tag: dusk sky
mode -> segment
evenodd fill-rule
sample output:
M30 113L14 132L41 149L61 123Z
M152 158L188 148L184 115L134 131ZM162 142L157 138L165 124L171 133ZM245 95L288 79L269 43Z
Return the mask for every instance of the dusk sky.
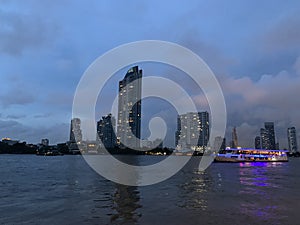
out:
M107 51L119 45L134 41L151 39L175 42L192 50L205 60L215 74L224 92L228 114L227 129L227 138L229 142L232 127L237 126L239 142L242 146L253 147L255 137L265 121L274 121L276 136L281 148L287 148L286 128L294 125L300 135L300 118L299 114L300 104L300 1L125 1L81 1L63 0L59 1L17 0L0 0L0 74L1 78L0 89L0 137L8 137L37 144L43 138L49 138L51 144L68 141L69 135L69 125L72 114L72 101L77 84L87 67L98 57ZM140 64L145 76L157 73L171 78L171 70L165 69L154 65ZM206 109L201 93L192 93L200 108ZM117 83L110 82L107 87L115 96L117 90ZM97 117L108 113L100 104ZM124 75L125 68L123 72L115 76L114 82L118 82ZM159 107L152 110L159 111Z

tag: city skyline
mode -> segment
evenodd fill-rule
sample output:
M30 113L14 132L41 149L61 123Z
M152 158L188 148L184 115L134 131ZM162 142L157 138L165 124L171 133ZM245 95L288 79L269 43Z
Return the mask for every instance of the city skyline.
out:
M129 0L125 1L91 0L85 1L75 0L0 0L0 167L1 209L0 224L110 224L159 225L212 224L221 225L244 224L297 224L298 214L300 178L297 173L300 169L300 51L300 0L218 1L191 0L187 1Z
M205 7L198 1L191 1L187 4L175 4L161 3L159 8L152 7L156 2L130 2L115 4L110 2L104 5L96 1L91 3L93 7L66 1L56 4L49 1L42 2L3 1L1 5L1 20L3 25L0 29L1 36L0 49L1 70L0 103L1 110L0 121L0 136L37 143L43 138L48 138L51 143L59 143L68 140L73 98L79 80L85 70L96 58L110 49L128 42L146 39L157 39L175 42L189 48L203 58L211 68L219 81L225 96L228 116L227 139L230 140L231 131L235 126L239 133L240 145L253 146L253 137L250 141L247 136L255 137L264 121L273 121L277 130L276 134L278 141L283 147L287 147L286 129L293 126L300 128L300 121L297 112L300 105L299 99L296 98L300 81L300 35L298 31L300 20L298 13L300 5L298 1L268 3L261 1L258 8L255 2L228 4L220 2L211 2ZM147 71L143 76L156 75L174 77L179 73L164 69L160 72L156 67L141 65ZM185 85L198 105L205 104L202 95L197 93L189 83L183 84L184 79L179 78L177 83ZM102 115L107 115L108 111L98 111L97 120ZM137 13L128 15L126 8L133 9ZM124 75L123 71L115 76L116 81ZM166 9L171 12L169 16L164 16ZM89 17L84 16L88 11ZM107 88L113 90L112 85Z
M208 144L209 136L209 116L208 112L189 112L177 116L177 129L175 133L175 149L190 149L199 151L203 151L206 146L223 149L228 148L250 148L253 146L246 146L238 145L238 135L235 126L232 131L232 140L226 146L226 138L219 136L217 136L212 144ZM291 127L287 128L287 132L288 148L280 148L278 143L275 138L275 130L273 122L264 122L265 127L260 129L260 136L256 136L254 139L254 148L257 149L276 150L281 149L288 149L290 154L300 153L300 149L298 149L296 127ZM101 139L100 147L113 148L123 146L117 141L116 130L117 121L110 113L107 115L102 117L97 123L97 131L95 140ZM69 145L84 142L94 142L94 140L86 140L82 139L80 123L81 123L80 118L72 118L70 125L70 138L68 142ZM134 146L126 145L126 147L132 147L137 148L142 147L151 148L152 145L162 147L163 139L156 138L155 140L141 139L139 141L141 146ZM3 138L2 142L17 143L19 140L12 140L9 138ZM49 139L46 138L41 140L40 144L47 146L49 145ZM172 146L164 146L170 148Z
M143 129L142 130L141 123L142 112L141 101L137 99L141 99L143 70L139 68L140 67L136 65L128 69L123 79L118 82L118 106L117 121L110 111L106 116L101 116L96 126L97 131L95 140L100 139L106 147L111 148L114 146L120 146L121 143L128 147L139 148L142 141L148 141L148 139L141 135ZM177 130L175 134L174 146L167 144L166 147L175 148L179 146L186 148L198 149L207 146L209 135L209 114L206 110L205 112L197 112L193 113L189 112L177 116ZM276 143L274 122L264 122L264 128L260 128L260 136L255 137L254 145L238 145L237 127L233 127L231 134L231 140L227 147L235 148L240 147L254 147L258 149L280 149L278 139ZM70 123L69 140L64 142L71 144L69 147L77 149L77 143L84 141L95 141L88 138L84 139L81 128L81 122L80 118L72 118ZM298 152L297 143L297 134L294 127L287 128L288 134L286 138L288 145L280 148L290 149L290 153ZM41 139L41 145L46 139L49 146L49 139L45 137ZM164 141L162 136L151 141L160 140ZM181 120L185 127L185 132L181 127ZM129 143L128 140L134 140L136 143ZM226 139L226 135L222 143L223 146ZM199 133L198 140L195 131ZM210 143L210 146L215 146L215 143ZM137 139L132 138L133 134ZM216 139L224 137L216 137ZM109 141L107 139L109 135Z

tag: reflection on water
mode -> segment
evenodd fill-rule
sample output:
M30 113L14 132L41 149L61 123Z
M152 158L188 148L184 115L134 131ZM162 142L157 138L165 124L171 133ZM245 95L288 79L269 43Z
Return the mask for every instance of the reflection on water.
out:
M179 207L190 209L200 209L204 211L206 210L208 206L207 193L212 190L213 180L210 174L204 171L197 171L198 167L188 166L184 168L183 173L184 174L183 178L183 182L182 184L178 186L179 195L179 199L181 200L179 204Z
M111 215L111 217L110 222L114 224L136 224L138 221L139 217L141 217L141 214L137 212L137 209L142 207L139 203L140 198L139 193L137 187L128 186L116 184L116 189L115 193L113 197L113 205L112 209L116 212Z
M122 224L129 225L155 225L165 224L169 225L196 224L220 224L224 225L239 224L262 224L266 225L275 224L295 224L299 219L299 207L300 197L298 193L300 185L300 176L298 172L300 168L300 159L292 159L287 163L245 163L239 164L217 163L213 164L204 172L197 172L198 162L186 167L171 178L159 184L143 187L132 187L116 184L101 177L90 168L80 156L49 157L1 155L0 160L0 201L0 224L49 224L118 225ZM150 161L152 157L142 156L137 159ZM121 176L126 173L111 168ZM155 173L160 172L161 168L156 169Z
M116 190L112 198L113 205L111 209L113 212L110 216L110 222L113 224L137 224L138 220L141 215L136 210L142 207L139 203L140 199L140 193L137 187L133 186L128 186L115 183ZM117 157L118 159L129 164L138 166L140 162L138 157L128 157L121 155ZM131 183L138 183L138 179L139 179L138 175L128 177L128 176L127 171L121 171L119 168L118 173L121 176L125 176L129 179L136 179Z
M239 178L241 184L245 186L245 190L241 190L246 193L253 194L254 194L253 191L258 189L257 186L265 187L269 187L280 188L276 182L274 182L274 176L268 176L268 174L266 174L270 172L270 167L281 167L283 163L279 162L275 163L275 162L271 163L267 162L252 162L248 163L240 163Z
M274 171L278 171L278 167L282 167L284 163L278 162L251 162L247 163L239 163L239 180L242 187L239 192L240 195L243 196L244 201L241 201L240 206L241 213L251 216L259 218L263 220L275 219L278 215L277 213L280 205L276 202L278 196L276 196L275 191L283 188L277 180L276 175L272 171L274 168ZM256 201L259 197L260 201Z

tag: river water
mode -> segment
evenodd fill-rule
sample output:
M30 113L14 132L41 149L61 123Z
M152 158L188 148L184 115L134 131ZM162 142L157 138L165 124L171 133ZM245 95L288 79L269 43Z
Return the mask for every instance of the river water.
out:
M199 158L194 157L185 168L169 179L158 184L142 187L125 186L111 182L100 176L89 167L82 156L59 156L49 157L30 155L0 155L0 224L125 224L165 224L175 225L198 224L300 224L300 158L292 158L286 163L214 163L204 172L199 172L197 168ZM130 156L143 163L157 160L157 156Z

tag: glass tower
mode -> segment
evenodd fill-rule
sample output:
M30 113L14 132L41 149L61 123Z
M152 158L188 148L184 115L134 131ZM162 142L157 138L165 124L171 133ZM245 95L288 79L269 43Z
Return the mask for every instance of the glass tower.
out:
M141 126L141 96L142 74L142 70L138 69L138 65L129 69L126 74L123 80L119 81L118 109L117 134L117 141L119 145L131 148L140 148Z

